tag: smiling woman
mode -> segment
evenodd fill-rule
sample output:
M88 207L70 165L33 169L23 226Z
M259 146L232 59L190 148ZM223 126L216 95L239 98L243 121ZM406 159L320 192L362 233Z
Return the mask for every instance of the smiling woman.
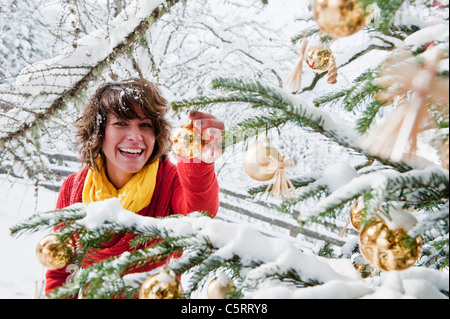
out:
M76 122L77 140L82 160L86 166L76 173L68 177L62 185L56 207L62 208L81 202L85 204L117 197L124 208L143 216L154 217L162 217L174 214L186 214L196 211L203 211L215 216L219 206L218 192L219 188L215 174L214 163L210 161L211 157L205 157L205 162L197 159L188 160L177 157L177 166L170 162L167 156L169 147L170 125L165 117L168 110L168 103L154 84L144 79L133 79L116 83L107 83L98 88L87 104L81 116ZM107 258L121 254L126 251L144 248L145 246L131 247L130 242L135 235L119 234L99 249L87 252L80 266L85 267ZM196 112L190 114L189 118L196 121L200 131L216 130L220 131L224 129L223 122L208 113ZM63 284L71 274L64 268L47 271L46 293ZM146 271L164 264L164 260L158 263L144 266L132 272ZM71 242L75 245L77 240L75 233ZM147 246L155 244L158 240L152 240Z

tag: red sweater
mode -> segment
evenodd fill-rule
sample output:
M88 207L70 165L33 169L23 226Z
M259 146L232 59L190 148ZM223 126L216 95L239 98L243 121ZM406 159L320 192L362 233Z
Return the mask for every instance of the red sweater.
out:
M151 217L163 217L173 214L186 214L196 211L206 211L215 216L219 206L219 188L214 169L214 164L195 163L179 158L177 166L173 165L167 158L160 162L156 179L156 186L150 204L139 212L139 215ZM56 208L60 209L82 201L82 192L86 176L89 168L85 167L77 173L70 175L64 182L61 188L57 202ZM103 249L94 253L88 253L83 261L82 266L86 267L94 263L113 256L117 256L126 251L131 251L129 243L135 234L116 235L110 242L100 247ZM60 269L47 271L45 293L47 294L64 283L71 272L65 267ZM166 262L163 261L151 267L134 271L147 271ZM157 242L153 240L149 246Z

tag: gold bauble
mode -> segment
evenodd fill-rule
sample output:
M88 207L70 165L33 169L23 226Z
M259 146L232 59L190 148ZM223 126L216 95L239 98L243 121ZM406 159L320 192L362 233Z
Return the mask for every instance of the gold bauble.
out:
M228 280L225 284L218 278L220 277L216 277L209 283L206 292L208 299L223 299L228 295L231 293L235 292L236 288L234 284L231 280Z
M165 265L164 265L161 270L159 274L152 275L145 280L142 284L140 288L139 295L139 299L184 299L184 292L182 288L181 284L178 279L174 274L172 270Z
M403 228L391 229L379 217L373 217L360 233L359 243L360 251L369 264L373 267L383 271L400 270L404 270L412 266L419 258L422 252L423 242L420 236L414 239L412 243L406 243L405 238L407 232Z
M279 153L275 147L271 147L268 139L264 139L263 141L256 144L248 148L249 149L245 152L243 165L246 172L250 177L256 180L261 181L267 181L273 178L278 168L279 158Z
M197 156L201 154L202 148L202 141L201 134L193 130L193 125L191 120L187 125L179 127L171 134L170 139L172 143L172 149L174 153L182 157L187 158L192 158Z
M317 73L321 73L327 71L330 65L332 57L332 52L328 48L320 46L312 47L308 49L306 53L305 58L307 64L313 71Z
M61 243L55 234L50 234L43 237L39 242L36 248L36 255L38 260L41 264L49 269L59 269L64 267L68 265L72 260L75 254L73 246L69 245L70 244Z
M353 264L355 268L360 274L362 278L364 278L373 277L375 273L375 270L371 265L363 263L358 263L357 261L353 261Z
M360 201L358 201L352 208L350 214L350 219L353 226L358 232L359 230L360 232L363 221L363 216L364 212L362 210L364 204Z
M321 29L329 35L339 37L351 35L362 29L366 24L367 14L361 4L358 0L315 0L314 9L315 20Z

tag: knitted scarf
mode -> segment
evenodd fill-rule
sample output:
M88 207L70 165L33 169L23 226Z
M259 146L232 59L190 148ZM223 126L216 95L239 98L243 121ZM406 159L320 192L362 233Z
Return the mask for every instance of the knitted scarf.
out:
M144 167L137 173L120 189L116 189L112 183L108 179L103 164L103 162L100 157L97 162L99 168L98 172L90 168L85 181L82 194L82 201L86 204L96 201L100 201L114 197L117 197L125 209L138 213L140 210L149 205L155 188L157 171L158 173L159 160L158 160L151 164Z

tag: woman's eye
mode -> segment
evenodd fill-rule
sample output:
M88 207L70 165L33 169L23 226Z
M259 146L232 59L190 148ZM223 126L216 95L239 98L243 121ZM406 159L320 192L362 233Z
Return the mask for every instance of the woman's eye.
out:
M126 123L122 121L118 121L114 123L114 125L119 126L125 126L126 124Z
M152 128L152 124L150 123L142 123L141 126L144 127L148 128Z

